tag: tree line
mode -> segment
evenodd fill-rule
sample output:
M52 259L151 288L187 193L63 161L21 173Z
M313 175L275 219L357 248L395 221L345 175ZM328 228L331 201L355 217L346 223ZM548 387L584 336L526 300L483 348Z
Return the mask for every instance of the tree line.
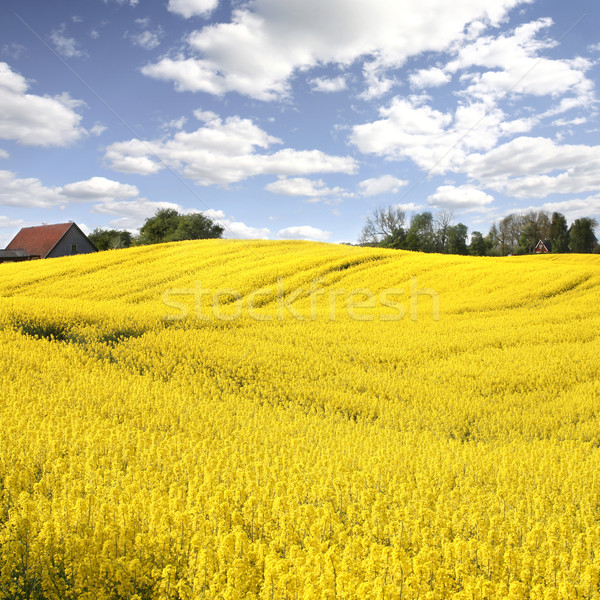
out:
M223 227L208 217L200 213L181 214L173 209L162 209L157 211L153 217L148 218L140 229L138 235L132 235L129 231L123 230L96 228L88 237L98 250L102 251L112 249L126 248L132 246L155 244L176 241L215 238L221 238L224 231Z
M530 254L534 252L540 239L548 250L555 253L575 252L580 253L600 253L600 246L593 232L598 224L595 219L587 217L576 219L569 227L565 216L558 212L532 211L522 214L513 213L493 224L486 235L478 231L473 231L468 244L468 227L462 223L455 223L453 213L449 211L443 211L435 215L428 211L413 214L409 221L404 210L392 206L385 208L377 208L366 220L359 239L359 244L363 245L428 252L483 256L500 256Z

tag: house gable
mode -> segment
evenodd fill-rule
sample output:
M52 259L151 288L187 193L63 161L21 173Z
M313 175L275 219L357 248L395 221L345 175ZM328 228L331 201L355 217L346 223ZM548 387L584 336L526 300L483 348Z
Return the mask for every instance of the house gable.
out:
M98 251L75 223L66 223L22 228L12 241L8 245L5 249L10 250L23 249L30 255L43 258L63 256L74 254L89 253ZM73 251L73 246L76 246L76 251Z

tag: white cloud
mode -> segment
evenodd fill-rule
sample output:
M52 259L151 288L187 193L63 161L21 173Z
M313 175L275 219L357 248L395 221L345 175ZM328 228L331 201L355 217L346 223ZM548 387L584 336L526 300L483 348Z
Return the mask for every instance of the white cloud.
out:
M24 145L35 146L64 146L81 138L87 132L80 126L81 116L74 111L80 103L71 99L66 95L52 97L27 94L28 84L24 77L12 71L7 63L0 62L0 138L14 140Z
M551 123L552 126L559 127L563 127L576 126L581 125L587 123L587 117L576 117L578 118L566 119L562 118L556 120Z
M327 241L331 236L331 232L326 231L312 226L304 225L306 226L298 226L281 229L277 234L278 237L282 239L296 239L318 241Z
M89 131L91 135L97 136L101 135L103 132L107 130L107 127L101 124L102 123L97 123L92 127L91 127Z
M87 180L68 184L64 186L46 187L38 178L19 178L12 171L0 170L0 206L12 206L20 208L63 208L73 202L111 201L122 198L132 198L138 195L137 187L128 184L124 184L101 177L93 177Z
M356 162L351 157L331 156L317 150L302 150L284 149L270 154L258 152L282 141L265 132L248 119L230 117L223 121L212 113L199 112L195 115L206 121L205 125L192 132L179 131L170 138L151 141L132 140L114 143L107 148L105 157L114 169L125 172L144 174L154 173L168 166L179 171L199 185L225 185L238 182L259 174L286 175L303 175L313 173L330 173L334 172L353 173L356 169Z
M600 146L572 145L561 145L548 138L519 137L484 154L472 154L464 163L464 170L470 177L478 180L484 187L502 192L518 198L542 198L554 193L577 193L600 190Z
M266 190L272 193L283 195L309 198L318 200L318 199L329 196L334 196L349 195L342 187L328 188L323 180L314 180L299 177L295 178L287 178L283 177L265 186Z
M323 78L321 77L308 80L311 85L313 90L326 93L336 92L344 90L347 87L346 80L343 76L339 76L334 78Z
M24 222L22 219L11 219L5 216L0 216L0 229L11 229L21 227Z
M222 210L209 209L200 212L213 220L225 228L224 237L228 238L255 239L268 239L271 231L267 228L258 228L249 226L242 222L233 220L232 218L228 218Z
M369 123L354 126L349 140L364 154L373 154L394 160L411 159L420 167L433 173L443 173L450 169L457 169L465 158L467 151L474 149L492 149L499 137L505 135L510 128L510 123L503 123L504 112L497 108L490 109L485 104L479 103L458 106L453 114L440 112L428 105L420 104L422 98L394 98L389 106L379 109L382 119ZM533 125L520 119L518 129Z
M416 211L425 208L423 205L417 204L411 202L409 203L398 203L394 205L394 209L395 208L408 212L409 211Z
M544 210L551 213L555 211L562 213L571 221L583 217L600 217L600 193L589 197L552 202L547 202L537 206L529 206L526 208L514 210L510 212L526 213L532 210Z
M548 58L543 54L558 43L550 39L540 40L536 38L539 33L552 25L552 19L545 18L519 26L512 33L493 37L481 37L472 43L468 43L458 50L456 58L446 65L445 70L453 73L459 70L468 70L474 67L488 69L487 71L469 71L463 75L463 80L471 81L464 93L483 100L493 100L508 93L538 96L553 96L573 92L585 104L593 99L593 83L585 77L585 71L591 67L593 63L585 59L561 60Z
M52 31L50 38L57 52L65 58L85 58L89 57L88 53L80 47L80 44L73 38L68 37L65 35L65 26L63 23L59 28Z
M348 66L361 57L367 60L364 69L368 89L366 93L373 97L389 90L393 82L383 74L388 67L401 67L408 57L431 51L444 51L454 40L461 37L465 26L475 20L484 20L493 25L498 24L511 8L527 0L465 0L449 3L444 0L410 0L392 3L387 0L328 0L256 0L233 10L231 22L209 25L189 36L190 56L165 57L155 64L147 65L142 71L148 76L173 81L177 90L200 91L218 95L233 91L263 100L272 100L288 94L290 79L297 70L305 70L317 65L335 64ZM188 0L170 0L170 8L187 16L205 9L204 2ZM198 4L200 9L195 10L189 6Z
M20 56L25 54L26 50L26 47L22 45L17 43L12 42L8 44L3 44L0 50L0 56L6 56L15 60L18 60Z
M428 205L451 210L475 210L486 207L494 201L492 196L470 185L466 185L457 187L450 185L444 185L438 187L434 193L428 197Z
M111 0L117 2L120 5L128 5L132 7L138 6L137 5L139 1L140 0ZM105 3L108 3L110 0L104 0Z
M180 15L186 18L189 18L195 16L208 16L218 5L218 0L169 0L168 7L167 7L169 11Z
M62 193L65 197L76 199L80 201L90 201L108 197L111 198L131 198L139 195L137 187L129 184L124 184L102 177L92 177L90 179L65 185L62 189Z
M135 45L147 50L152 50L159 46L164 33L161 27L158 27L155 31L147 30L137 33L131 33L127 35L128 39Z
M377 178L370 178L359 182L358 186L363 196L369 197L384 194L394 194L398 192L401 187L406 186L409 182L406 180L402 180L390 175L384 175Z
M8 152L2 149L0 149L0 159L6 159L10 156Z
M411 87L419 89L442 86L451 80L451 75L436 67L428 69L422 69L411 74L409 77Z
M114 215L120 217L109 222L109 226L122 229L135 230L142 226L145 220L155 214L157 210L164 209L174 209L181 212L182 207L178 204L167 202L157 202L148 200L144 198L136 198L132 200L108 200L95 205L91 208L92 212L101 214Z
M169 128L175 129L177 130L181 130L187 121L186 117L183 116L178 119L174 119L168 122L163 123L162 127L166 129Z
M11 206L21 208L49 208L58 206L65 204L65 199L60 195L61 187L46 187L36 178L29 178L19 179L13 172L2 170L0 173L0 205L5 206Z

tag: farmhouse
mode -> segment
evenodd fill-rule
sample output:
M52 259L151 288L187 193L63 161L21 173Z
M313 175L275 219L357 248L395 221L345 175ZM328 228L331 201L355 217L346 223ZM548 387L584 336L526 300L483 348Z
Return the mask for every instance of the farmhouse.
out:
M540 239L536 245L534 251L534 253L549 253L551 250L551 243L549 240L545 240L545 241Z
M97 252L96 248L76 224L72 222L38 226L22 228L12 241L8 245L5 250L0 250L0 262L13 262L44 258L48 258Z

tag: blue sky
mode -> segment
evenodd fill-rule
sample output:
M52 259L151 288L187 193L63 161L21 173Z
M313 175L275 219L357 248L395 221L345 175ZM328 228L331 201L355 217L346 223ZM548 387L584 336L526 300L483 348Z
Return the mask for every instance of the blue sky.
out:
M407 212L449 210L472 230L487 232L491 223L511 212L542 208L561 211L571 220L584 215L600 218L600 154L597 80L600 76L600 7L595 0L452 0L153 0L3 0L0 10L0 248L23 226L74 220L87 231L100 227L136 229L160 207L205 212L225 225L226 237L357 241L365 216L377 206L399 205Z

